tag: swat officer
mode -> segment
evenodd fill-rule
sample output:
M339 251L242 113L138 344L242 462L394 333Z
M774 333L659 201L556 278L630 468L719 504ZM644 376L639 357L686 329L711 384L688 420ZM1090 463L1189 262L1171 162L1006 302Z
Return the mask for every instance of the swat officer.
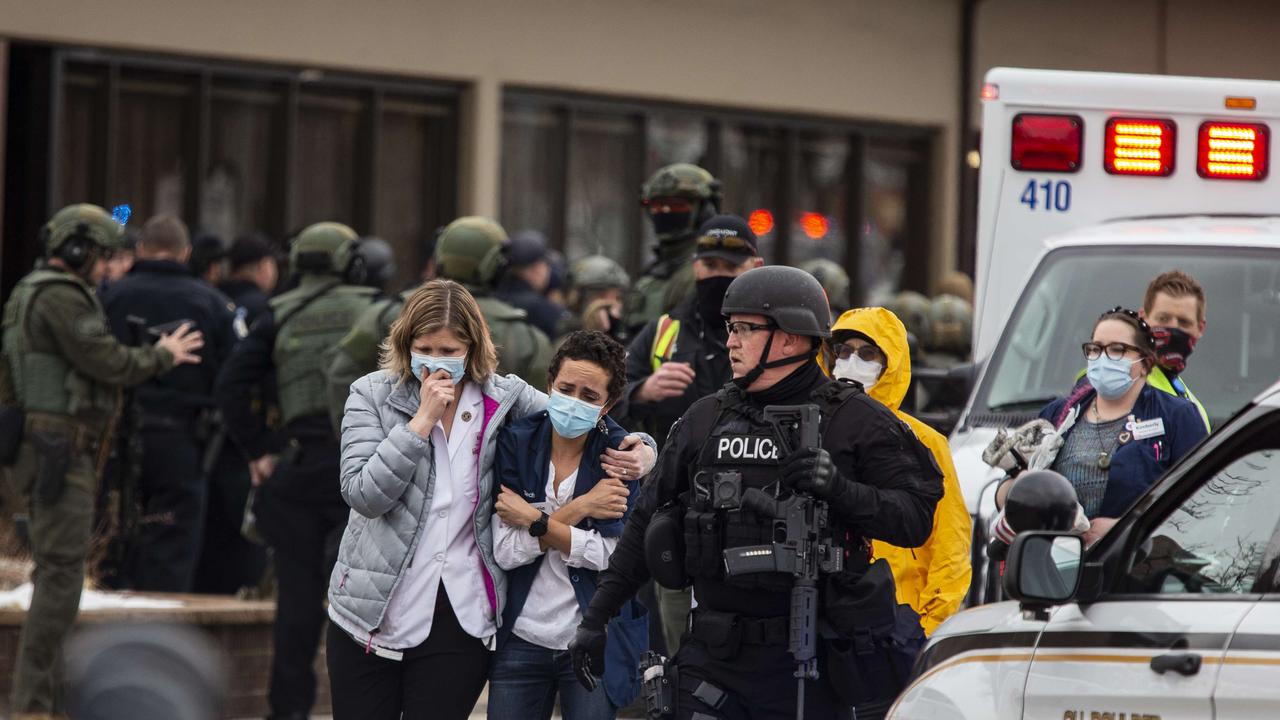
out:
M850 278L846 271L838 264L826 258L816 258L803 262L799 267L814 276L820 283L827 295L833 316L838 317L850 308Z
M101 299L114 336L128 345L150 344L162 329L188 322L205 335L201 364L178 368L133 389L126 426L135 437L129 439L139 452L123 453L128 462L133 463L143 512L127 575L130 586L143 591L191 593L203 537L208 487L202 471L202 459L214 412L213 389L217 374L239 338L234 331L234 307L228 298L189 273L185 264L192 250L186 225L176 217L161 214L146 222L136 248L137 258L129 274L109 287Z
M227 256L229 275L227 279L218 285L218 289L229 297L237 305L237 314L244 322L246 328L252 325L268 308L270 294L274 291L279 275L279 268L275 253L267 239L255 234L238 237L229 250Z
M12 380L13 397L2 398L6 405L20 409L26 417L11 476L28 502L30 545L34 562L32 598L20 638L9 709L18 717L47 717L60 710L61 649L78 611L93 520L96 487L110 441L122 387L142 382L178 365L200 363L201 333L186 326L159 337L153 346L126 348L111 335L101 306L92 289L102 280L106 260L120 243L123 227L100 207L83 203L62 208L41 230L47 260L17 284L4 308L3 329L4 364Z
M274 552L278 591L269 700L273 717L306 717L314 701L316 681L312 667L325 615L323 606L327 583L348 511L338 488L340 445L325 404L324 356L371 305L377 291L365 286L364 260L358 252L359 238L351 228L335 222L320 222L304 229L291 246L290 264L300 275L297 287L272 299L269 312L254 325L229 359L218 381L218 398L231 438L251 459L250 468L257 491L254 509L258 530ZM280 457L269 452L265 422L250 406L250 390L267 380L274 371L287 446Z
M792 575L775 572L727 575L724 550L773 543L776 520L733 498L751 493L783 501L796 493L826 501L831 524L822 531L833 547L825 558L841 558L842 569L818 580L817 619L837 640L818 647L819 681L805 681L805 709L809 717L849 717L849 706L867 699L839 694L858 684L848 669L864 672L869 668L837 660L848 657L838 641L855 637L850 614L835 611L850 606L864 576L869 576L867 540L874 537L905 547L919 546L930 533L933 510L942 493L941 476L923 447L889 409L867 397L857 384L828 380L813 360L831 325L823 289L811 275L795 268L777 266L752 269L732 282L724 298L733 380L714 395L697 401L672 429L658 461L571 645L576 672L589 688L602 670L606 622L651 574L646 561L646 533L653 521L653 536L647 539L656 559L684 557L684 567L677 574L662 566L661 582L673 582L673 574L690 576L698 602L689 631L673 661L677 675L676 718L780 718L793 716L797 705L796 660L787 652ZM821 419L818 447L798 445L788 454L776 427L764 416L767 406L816 405ZM875 586L874 596L894 607L892 581Z
M570 312L560 324L557 335L563 336L580 329L595 330L605 333L625 344L629 337L623 319L626 294L631 285L631 280L624 268L615 261L603 255L590 255L582 258L572 264L568 276L568 300Z
M508 240L505 230L495 221L483 217L467 216L455 220L445 228L435 243L435 276L462 283L474 296L488 325L499 354L499 373L515 374L536 387L544 388L551 354L550 339L528 321L528 314L492 296L493 286L505 266ZM377 302L360 316L341 341L326 373L330 416L335 427L339 427L351 382L378 369L379 348L407 298L415 291L416 287L405 291L398 297Z
M627 304L627 325L634 331L675 307L692 292L694 280L690 264L697 238L697 228L720 211L721 197L720 182L703 168L688 163L677 163L659 168L642 187L641 202L651 220L657 243L654 248L655 260L645 268L633 288Z

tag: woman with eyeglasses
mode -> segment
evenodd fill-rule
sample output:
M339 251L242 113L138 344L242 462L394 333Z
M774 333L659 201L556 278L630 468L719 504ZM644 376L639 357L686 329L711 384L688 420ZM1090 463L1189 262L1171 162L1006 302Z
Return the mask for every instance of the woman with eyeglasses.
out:
M1135 311L1117 307L1102 314L1095 324L1091 339L1081 347L1088 364L1086 375L1067 397L1051 402L1039 415L1054 425L1064 440L1050 468L1064 475L1071 483L1091 524L1085 542L1092 543L1105 534L1142 493L1207 434L1194 404L1148 386L1146 379L1155 361L1155 347L1150 328ZM1013 481L1007 481L996 493L1000 505Z

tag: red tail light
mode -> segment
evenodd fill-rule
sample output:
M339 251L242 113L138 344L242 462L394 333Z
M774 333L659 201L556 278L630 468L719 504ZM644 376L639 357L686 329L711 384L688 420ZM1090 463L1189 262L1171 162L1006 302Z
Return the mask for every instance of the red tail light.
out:
M1268 170L1269 128L1262 124L1222 122L1209 121L1200 126L1198 139L1197 170L1201 177L1216 179L1260 180L1266 177Z
M1135 118L1112 118L1107 123L1105 131L1104 158L1104 168L1108 173L1126 175L1167 176L1173 173L1176 127L1171 120Z
M1013 168L1022 171L1075 172L1080 168L1083 130L1083 119L1074 115L1043 115L1021 114L1014 117L1012 127L1011 164Z

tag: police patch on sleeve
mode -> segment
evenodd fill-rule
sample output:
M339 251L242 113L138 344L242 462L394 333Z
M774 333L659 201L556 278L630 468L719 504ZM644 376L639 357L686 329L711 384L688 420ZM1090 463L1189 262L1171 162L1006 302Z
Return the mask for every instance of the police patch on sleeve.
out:
M771 435L752 435L726 434L712 438L715 450L715 462L725 464L763 464L774 465L781 461L781 451Z

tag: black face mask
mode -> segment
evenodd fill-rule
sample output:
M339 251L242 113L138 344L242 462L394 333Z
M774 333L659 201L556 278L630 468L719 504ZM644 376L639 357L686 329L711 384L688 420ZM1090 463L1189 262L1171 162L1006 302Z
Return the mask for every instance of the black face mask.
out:
M729 286L735 278L724 276L717 276L696 281L695 286L697 312L707 327L723 335L723 317L721 311L725 295Z
M693 212L669 212L650 215L656 235L660 238L689 232L692 228Z
M1176 327L1153 327L1152 332L1155 348L1155 353L1161 366L1175 374L1179 374L1185 370L1187 358L1192 352L1196 344L1196 339L1187 332Z

